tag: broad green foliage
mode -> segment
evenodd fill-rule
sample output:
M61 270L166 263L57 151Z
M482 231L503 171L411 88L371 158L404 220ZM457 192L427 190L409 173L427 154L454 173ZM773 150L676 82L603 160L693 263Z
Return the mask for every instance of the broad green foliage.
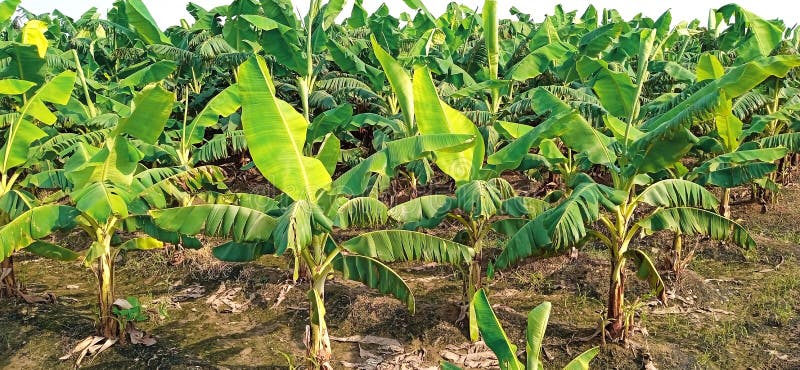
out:
M170 40L159 28L149 11L141 0L125 0L124 7L128 20L138 34L145 43L150 44L160 43L165 44L170 44Z
M22 0L5 0L0 3L0 21L5 22L9 20L18 6Z
M267 240L275 229L277 222L274 218L253 209L233 205L215 204L208 204L152 211L150 212L160 227L189 235L203 234L211 236L227 237L237 242Z
M636 223L645 231L650 233L662 230L669 230L679 232L686 235L693 235L700 234L707 235L716 240L725 240L729 239L736 244L748 249L755 248L756 243L743 227L713 212L691 207L673 207L656 211L648 217Z
M442 171L454 179L458 184L477 178L484 156L484 145L482 137L472 122L462 113L454 109L444 102L440 100L428 70L423 68L415 70L413 87L415 106L414 110L419 130L423 135L444 134L463 134L476 136L472 147L456 152L447 150L437 151L437 164Z
M363 255L377 258L388 262L421 260L425 261L444 262L456 265L471 261L474 251L458 243L420 233L411 232L400 230L388 230L386 231L376 231L360 235L343 243L341 247L349 251Z
M117 132L129 134L133 137L141 140L146 143L153 144L157 140L164 128L164 126L172 111L174 98L169 92L160 87L150 87L145 89L134 98L132 113L128 116L120 119L117 128Z
M368 157L333 181L331 193L340 194L359 195L365 191L370 179L370 173L375 173L386 176L394 176L395 170L398 166L421 158L431 153L447 151L455 152L465 146L473 146L475 141L475 135L459 134L430 134L396 140L386 143L385 148Z
M0 150L0 173L7 174L11 169L27 162L29 149L35 141L46 136L45 132L31 122L37 121L47 124L54 124L57 118L45 104L67 104L76 77L73 72L65 71L45 83L30 96L27 101L18 111L14 120L6 131L4 143ZM33 86L23 81L16 80L4 83L6 91L12 94L23 94Z
M142 0L118 0L104 17L95 8L74 19L56 11L38 16L19 9L20 0L0 0L0 96L0 261L10 265L12 254L21 250L60 261L81 260L98 278L98 334L124 341L117 319L136 319L134 311L114 317L114 264L118 253L155 250L170 244L192 249L209 247L217 259L244 264L270 254L287 260L293 278L306 284L309 307L306 368L333 368L324 290L333 277L352 280L398 299L413 313L417 308L413 291L391 264L421 261L448 264L463 282L463 305L470 340L482 338L497 355L502 369L542 369L541 348L551 305L542 304L529 313L524 364L486 299L484 277L532 258L545 258L591 245L608 249L610 283L603 334L613 341L625 340L640 308L625 297L626 275L640 278L662 302L669 288L650 253L661 246L680 260L682 238L701 235L752 250L756 243L741 222L730 219L732 188L751 187L754 200L775 200L800 149L800 104L798 78L800 32L731 3L710 11L707 22L674 20L669 11L654 19L641 15L625 20L617 10L588 7L582 14L558 6L540 22L512 7L510 19L501 19L503 1L487 0L478 9L453 3L441 14L432 14L423 0L404 0L413 13L396 17L386 4L369 14L362 0L311 0L306 14L298 15L292 0L235 0L208 10L192 2L186 6L191 18L174 27L160 28ZM51 234L63 230L83 231L91 241L81 248L64 248ZM598 350L592 348L568 364L567 369L586 369ZM671 234L674 242L659 246L661 238L641 240L656 232ZM3 276L0 295L17 289ZM441 238L437 228L456 229L453 237ZM344 22L340 14L353 3Z
M248 142L261 142L258 146L250 145L250 151L256 165L270 182L295 200L314 199L317 191L328 186L332 180L321 160L303 155L303 148L309 123L290 104L276 98L271 76L263 59L259 57L252 57L241 66L239 72L240 79L239 83L242 102L242 117L243 125Z
M384 294L391 295L405 304L411 313L415 313L415 300L412 291L399 275L390 268L376 259L361 255L338 255L332 262L332 266L336 271L340 272L343 278L360 282L371 288L375 289Z
M415 115L414 106L414 89L411 79L405 69L390 55L383 48L375 39L374 34L370 40L374 53L386 75L391 86L396 95L405 121L407 125L413 127Z
M76 209L68 206L48 205L33 208L19 216L9 223L0 227L0 240L3 246L0 250L0 260L5 259L13 253L30 245L38 239L46 237L55 231L69 229L76 225L76 217L80 214Z

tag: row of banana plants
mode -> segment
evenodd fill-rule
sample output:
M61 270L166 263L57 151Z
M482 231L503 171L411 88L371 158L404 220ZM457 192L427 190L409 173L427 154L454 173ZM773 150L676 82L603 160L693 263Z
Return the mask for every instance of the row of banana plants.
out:
M298 16L289 0L239 0L211 9L186 5L194 20L161 30L141 0L117 0L104 19L94 8L75 20L57 11L37 16L20 8L20 0L0 1L0 113L3 144L0 150L0 293L4 297L26 296L14 272L13 257L22 250L45 258L80 262L97 276L98 334L113 342L126 340L114 308L114 264L119 253L159 249L168 244L194 249L209 247L218 260L245 263L270 254L290 259L293 279L308 285L309 333L306 358L309 368L331 369L333 359L325 311L325 288L331 275L353 280L402 301L413 314L416 299L407 282L389 264L421 260L451 265L463 279L463 301L470 340L485 339L506 369L524 369L486 301L487 279L527 261L559 255L576 248L607 248L609 289L603 336L623 342L630 333L631 316L625 313L627 276L642 278L665 304L667 287L656 263L641 246L643 236L668 231L674 241L663 249L673 255L670 269L677 273L688 263L682 249L684 238L702 234L752 251L756 242L731 215L733 189L747 189L753 201L774 202L796 163L800 142L798 79L800 33L777 20L765 20L733 3L711 11L706 22L674 22L668 11L655 20L640 15L626 21L614 10L589 7L580 15L557 8L540 23L514 8L513 19L498 19L497 0L486 0L480 11L453 3L437 18L420 1L406 1L414 13L395 18L384 5L371 15L355 0L349 16L342 14L346 0L311 0L305 17ZM228 191L233 173L254 168L277 192L276 196ZM527 368L540 368L541 329L529 329ZM77 251L56 244L68 233L84 233L92 243ZM594 348L570 363L571 368L585 368L597 352ZM521 176L535 191L521 192L507 179ZM453 240L436 237L433 229L458 227ZM452 190L442 194L430 190L438 182ZM541 323L542 307L528 319ZM492 245L490 235L501 235L502 245Z

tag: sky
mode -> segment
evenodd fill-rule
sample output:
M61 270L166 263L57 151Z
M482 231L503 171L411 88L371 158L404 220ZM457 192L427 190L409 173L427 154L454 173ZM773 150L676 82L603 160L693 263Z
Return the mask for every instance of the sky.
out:
M535 20L541 20L544 15L553 13L554 6L560 3L566 11L577 10L581 13L591 2L597 9L608 8L617 9L625 18L629 18L640 12L647 16L655 18L668 9L672 10L673 22L684 20L700 19L705 25L709 9L717 8L731 1L687 0L670 1L664 0L592 0L499 0L500 17L509 17L508 9L515 6L522 11L533 15ZM739 0L735 2L765 19L781 18L789 27L800 23L800 1L776 0ZM34 13L51 12L54 8L72 17L77 17L91 7L96 7L103 13L112 6L113 0L22 0L22 6ZM191 23L192 17L185 11L185 5L190 0L143 0L159 25L164 28L181 23L179 19L186 19ZM402 0L364 0L364 5L370 13L385 2L396 16L409 9ZM433 14L438 15L442 13L450 1L432 0L423 0ZM207 9L220 5L229 4L232 0L191 0L195 3ZM309 0L294 0L295 6L301 14L306 14ZM457 2L473 8L478 8L483 5L483 0L461 0ZM349 14L349 10L353 1L349 0L348 5L343 13Z

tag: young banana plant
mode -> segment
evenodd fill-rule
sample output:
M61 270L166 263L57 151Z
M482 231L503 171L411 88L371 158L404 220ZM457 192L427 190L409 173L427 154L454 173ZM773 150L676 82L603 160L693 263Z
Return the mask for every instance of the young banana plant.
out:
M396 125L399 129L395 131L397 136L403 138L412 137L420 133L415 120L415 112L414 107L415 103L414 92L412 81L405 67L397 60L376 40L375 36L371 34L370 39L373 51L391 87L390 92L386 94L385 99L393 115L401 114L402 118L401 123ZM416 197L418 181L423 184L429 179L430 165L429 158L424 158L408 164L406 172L400 172L408 178L412 191L412 197Z
M466 268L459 266L463 277L464 302L469 314L468 318L470 338L474 341L480 339L475 314L471 299L482 286L483 249L487 234L493 230L503 233L513 234L520 226L526 223L526 219L535 217L549 207L549 203L533 198L517 196L509 183L499 177L488 181L473 180L459 186L456 190L454 197L443 195L425 195L394 207L387 212L391 218L404 224L404 228L409 229L437 227L444 219L451 219L459 223L462 227L455 240L471 250L475 256Z
M544 369L541 356L543 341L551 310L551 302L544 302L530 311L527 316L526 339L526 362L522 363L517 357L517 347L508 338L493 310L483 289L479 289L474 295L473 301L476 308L476 315L480 332L488 347L494 352L498 359L500 370L539 370ZM590 363L599 352L599 347L594 347L582 353L569 362L563 369L568 370L588 370ZM440 368L444 370L461 370L458 366L443 361Z
M607 128L614 134L618 155L609 152L610 146L593 148L607 157L603 164L611 174L612 186L598 184L588 179L577 185L565 201L535 218L511 238L495 263L496 268L504 268L528 256L542 257L562 252L571 247L581 245L590 239L595 239L608 248L611 268L606 316L608 335L614 340L623 340L629 324L623 314L626 264L633 260L637 277L646 280L657 295L664 299L664 284L649 257L644 251L635 248L632 242L638 233L649 234L665 229L684 235L703 234L717 240L729 240L744 248L755 248L755 243L743 227L715 212L719 202L708 190L689 181L672 179L652 182L652 176L674 167L698 141L688 129L695 123L711 118L720 95L733 99L754 87L769 76L783 76L793 67L800 65L800 58L791 55L757 59L734 68L692 94L663 114L648 119L639 127L612 117L606 119ZM557 99L545 99L542 106L548 106L552 116L564 115L577 125L587 124L581 116L568 113L573 109ZM517 143L527 136L526 149L539 140L536 131L548 131L546 125L522 136ZM643 204L654 208L641 214ZM630 102L625 111L632 109L636 103ZM494 155L502 156L505 148Z
M794 148L791 141L768 139L752 139L761 132L774 116L754 116L748 128L735 113L733 100L721 94L713 118L714 125L707 136L699 138L698 148L701 152L699 164L689 170L682 168L676 168L676 175L703 185L712 185L722 188L721 203L719 213L725 217L731 217L730 201L732 188L752 183L768 186L768 178L778 167L774 162L782 158ZM713 54L703 54L695 72L698 81L712 80L722 77L724 70L723 66Z
M366 190L372 172L390 176L398 165L420 158L435 150L471 145L474 137L470 135L443 135L417 136L388 143L386 148L374 154L335 180L330 177L339 156L308 157L302 154L309 122L287 103L277 98L271 76L262 57L252 57L240 66L238 85L242 103L242 120L250 153L258 169L270 183L283 192L288 206L280 210L277 202L265 197L241 194L210 196L206 200L223 200L215 204L202 204L151 212L156 225L164 229L190 235L200 233L228 237L233 240L214 249L214 254L219 258L237 261L249 261L265 254L281 255L288 251L294 259L294 279L298 278L300 268L308 269L309 275L308 298L311 306L307 342L307 358L309 369L331 369L332 356L324 306L326 280L336 270L345 278L359 281L386 294L391 294L405 303L413 313L414 296L403 280L383 262L422 260L454 264L465 264L472 260L472 252L460 244L420 233L401 230L389 230L366 233L338 244L331 235L338 228L372 225L386 220L386 207L374 198L346 199L345 195L361 194Z

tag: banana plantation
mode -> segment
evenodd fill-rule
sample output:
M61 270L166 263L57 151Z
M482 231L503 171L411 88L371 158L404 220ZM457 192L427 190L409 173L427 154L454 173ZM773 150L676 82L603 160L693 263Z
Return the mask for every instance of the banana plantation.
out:
M3 0L0 9L0 369L259 368L280 369L800 369L800 189L797 185L800 127L800 31L780 20L767 20L735 4L697 11L696 20L674 19L668 10L655 19L640 15L625 19L614 9L543 9L528 15L504 1L487 0L477 8L450 2L443 14L432 14L421 0L403 0L410 10L398 16L385 5L368 12L363 0L310 0L305 15L289 0L236 0L209 10L188 2L189 18L167 28L159 27L142 0L117 0L107 13L92 8L76 19L57 10L33 15L21 0Z

